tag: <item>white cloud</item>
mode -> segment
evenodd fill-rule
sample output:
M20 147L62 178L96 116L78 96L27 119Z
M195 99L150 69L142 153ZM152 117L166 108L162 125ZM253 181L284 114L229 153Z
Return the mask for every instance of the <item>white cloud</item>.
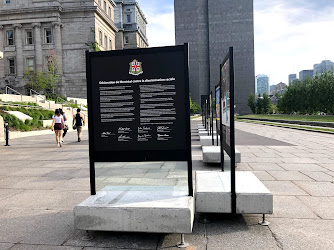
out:
M148 22L147 29L147 36L149 43L150 47L166 46L175 44L175 35L174 12L174 6L172 0L157 0L153 1L149 0L137 0L140 6L143 11Z
M326 58L330 60L334 61L334 32L332 32L334 25L334 0L254 0L255 51L255 66L256 74L265 74L270 76L270 84L276 84L282 81L287 83L289 74L294 73L298 74L300 70L309 69L313 69L313 64L318 63ZM171 45L175 45L175 34L173 0L138 0L139 3L148 21L147 30L147 36L151 47Z
M285 1L270 1L271 6L267 4L266 8L262 8L257 9L255 4L254 22L255 30L255 64L256 74L266 74L270 76L270 84L276 84L281 81L287 83L288 74L296 73L298 75L299 71L306 69L313 69L313 64L318 63L326 58L334 61L334 50L332 49L334 42L334 33L330 32L334 24L334 6L321 9L310 9L305 5L293 6L282 3Z
M172 11L171 13L161 14L157 13L157 14L150 15L146 15L148 21L147 30L147 36L149 40L150 47L164 46L173 45L175 44L175 31L174 18L174 14Z

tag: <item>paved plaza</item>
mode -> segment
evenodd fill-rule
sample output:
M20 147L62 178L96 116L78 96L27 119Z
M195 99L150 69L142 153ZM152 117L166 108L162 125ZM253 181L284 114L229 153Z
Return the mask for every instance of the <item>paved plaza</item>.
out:
M209 224L200 224L201 214L196 214L193 233L184 237L190 245L187 249L304 249L334 249L334 136L332 135L237 122L236 127L236 147L241 153L241 163L237 166L237 171L252 171L274 195L274 214L266 216L270 226L258 226L261 215L226 215L208 214ZM81 144L77 142L75 131L67 134L63 147L56 148L54 134L9 140L11 147L0 146L0 249L23 250L74 250L78 249L92 250L115 249L174 249L180 238L180 234L159 234L108 232L91 232L92 240L85 240L86 232L73 229L73 208L90 195L88 141L88 132L84 131ZM133 163L122 163L118 166L103 164L97 166L97 188L102 187L106 184L129 185L171 185L186 186L186 169L179 164L154 163L137 166ZM203 164L197 128L198 121L192 121L193 170L219 171L219 166Z

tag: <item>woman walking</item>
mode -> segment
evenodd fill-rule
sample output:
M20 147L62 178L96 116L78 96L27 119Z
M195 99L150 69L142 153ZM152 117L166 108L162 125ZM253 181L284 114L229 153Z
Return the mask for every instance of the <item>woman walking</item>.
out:
M61 142L62 134L62 130L65 125L63 117L60 113L59 109L56 109L55 111L55 115L53 117L52 127L52 131L55 131L57 146L61 147L62 146Z

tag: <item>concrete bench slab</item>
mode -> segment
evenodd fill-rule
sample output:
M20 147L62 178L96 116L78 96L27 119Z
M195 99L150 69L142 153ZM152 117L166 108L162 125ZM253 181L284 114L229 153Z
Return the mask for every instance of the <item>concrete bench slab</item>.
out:
M229 176L226 172L206 171L196 171L196 189L195 196L196 212L209 213L231 213L231 192L229 184ZM237 213L242 214L271 214L273 211L273 195L252 172L236 171L236 205Z
M200 143L202 147L205 146L212 146L217 145L217 136L215 134L214 137L214 145L212 145L212 136L205 135L201 135L200 138ZM218 136L219 139L221 137L219 136Z
M220 146L203 146L202 148L203 158L203 162L206 163L220 163L221 161L221 159ZM235 148L235 163L240 163L241 161L241 153L237 150L239 149ZM225 151L224 154L227 158L227 155Z
M204 128L206 127L202 124L198 124L198 129L203 128Z
M194 214L194 198L188 196L188 191L186 187L163 186L107 186L95 195L88 198L74 208L74 224L76 229L86 230L107 231L141 232L162 233L192 233Z
M227 185L228 181L227 180L228 176L224 172L204 171L196 171L196 179L195 202L195 206L196 212L209 213L231 213L231 187Z
M199 136L207 136L209 132L206 130L202 131L197 132L199 133ZM213 133L216 137L216 131L213 131ZM211 134L210 135L211 137Z
M273 195L265 186L252 172L246 171L236 171L236 205L237 213L242 214L247 214L245 213L254 214L273 214Z

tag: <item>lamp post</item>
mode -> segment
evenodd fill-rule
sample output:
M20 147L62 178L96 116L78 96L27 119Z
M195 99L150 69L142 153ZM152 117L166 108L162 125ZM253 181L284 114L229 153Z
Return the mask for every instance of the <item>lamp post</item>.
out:
M8 124L9 126L8 122L5 122L4 126L5 128L5 138L6 142L5 146L10 146L9 143L9 128Z

